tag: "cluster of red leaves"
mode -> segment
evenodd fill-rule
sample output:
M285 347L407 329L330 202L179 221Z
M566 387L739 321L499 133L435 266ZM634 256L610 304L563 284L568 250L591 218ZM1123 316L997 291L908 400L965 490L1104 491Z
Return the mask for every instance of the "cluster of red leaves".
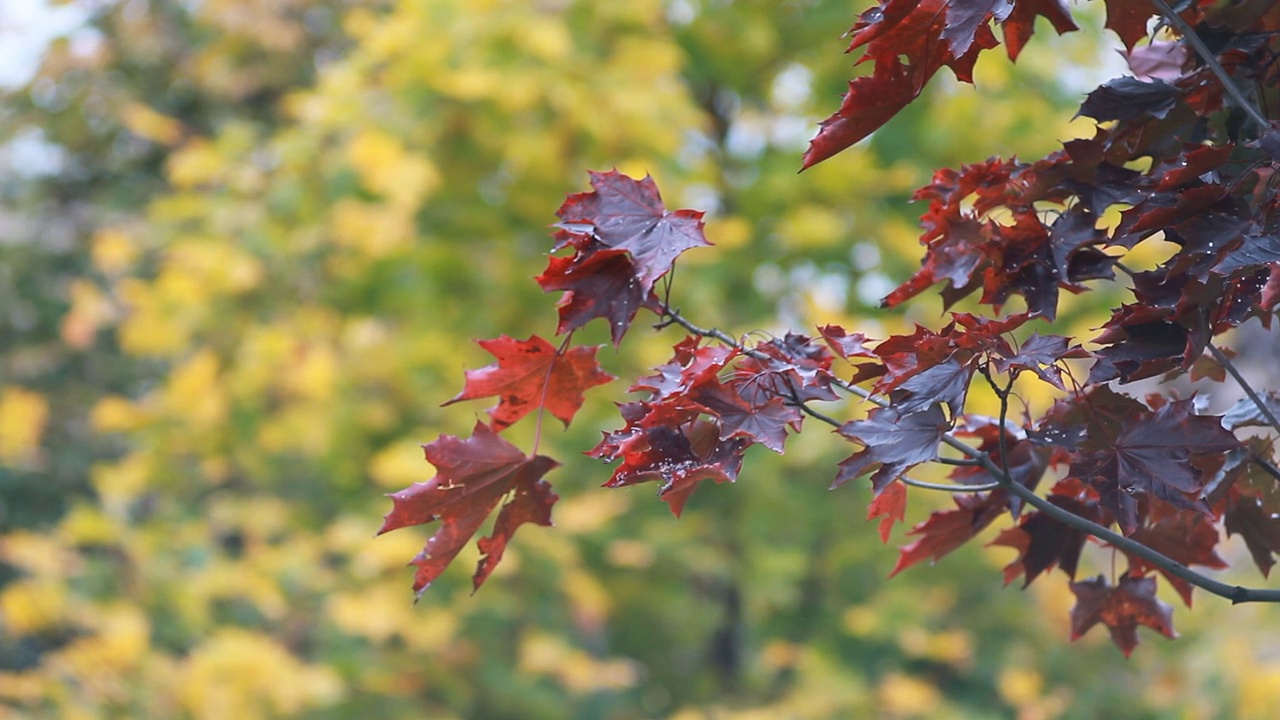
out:
M491 535L480 540L476 588L491 574L516 528L525 523L548 525L555 495L543 478L556 461L518 451L497 434L530 413L548 412L568 425L583 402L583 391L612 379L596 363L597 348L569 346L573 330L603 317L617 347L642 307L693 333L673 346L672 358L630 386L641 398L618 406L624 424L586 454L617 465L607 487L652 482L677 516L701 481L734 482L753 444L779 453L808 416L831 423L858 448L839 465L832 488L868 474L874 495L869 510L885 542L905 514L909 471L925 462L952 461L953 505L912 527L892 574L946 556L1005 516L1011 521L990 543L1018 553L1004 570L1005 584L1022 577L1024 587L1057 567L1073 582L1072 639L1101 622L1127 657L1136 645L1139 624L1174 638L1170 606L1156 598L1158 575L1190 606L1194 586L1170 566L1223 569L1219 528L1242 538L1264 576L1280 553L1280 472L1271 440L1237 437L1239 429L1272 424L1280 396L1241 402L1224 416L1200 415L1192 399L1124 395L1111 384L1161 376L1224 379L1224 368L1205 354L1213 337L1255 317L1268 326L1280 299L1280 130L1250 122L1228 99L1211 69L1178 39L1139 45L1157 8L1146 0L1106 0L1107 24L1124 41L1135 76L1110 81L1086 97L1078 114L1098 121L1097 132L1035 162L995 159L938 172L914 197L928 204L921 221L925 254L920 270L884 299L886 307L901 304L939 283L945 308L973 294L996 311L989 317L954 312L946 326L874 341L838 326L754 342L700 329L659 301L653 289L683 251L706 244L700 212L666 210L654 183L613 173L591 173L592 191L571 195L559 209L549 267L536 279L545 291L562 291L557 334L569 334L559 349L538 337L481 341L498 363L466 373L466 387L452 402L484 397L500 398L468 440L446 436L424 447L437 477L396 494L382 530L441 521L417 559L416 591L432 582L501 503ZM850 35L873 72L852 82L841 109L825 121L803 160L806 168L863 139L913 100L943 66L968 82L978 53L998 46L997 24L1011 59L1017 58L1041 15L1061 34L1076 27L1062 0L884 0L859 18ZM1280 9L1265 3L1202 2L1182 3L1181 19L1212 38L1220 65L1263 86L1280 84ZM1065 336L1027 332L1027 323L1055 321L1061 292L1084 293L1097 281L1115 281L1120 270L1135 300L1114 310L1087 351ZM1163 565L1117 544L1130 563L1121 577L1075 580L1085 548L1115 526L1129 540L1165 557ZM1018 381L1046 382L1063 395L1043 416L1009 421L1007 401ZM809 406L851 393L872 397L878 405L863 417L839 424ZM1137 273L1122 265L1125 252L1157 235L1179 249L1155 268ZM966 399L974 382L986 383L1003 401L1001 421L965 414ZM1001 308L1017 294L1026 311L1002 316ZM1118 207L1120 224L1108 227L1101 218ZM1091 362L1083 383L1072 372Z
M688 210L667 212L652 178L633 179L616 172L591 173L592 191L571 195L559 210L555 251L570 249L569 255L552 256L538 281L546 291L563 290L557 334L569 333L559 349L535 334L523 342L506 336L478 342L498 360L495 364L467 372L464 390L446 403L496 396L500 402L488 411L492 421L477 423L470 439L446 436L424 446L426 458L438 471L434 478L391 495L394 504L379 533L421 524L440 523L412 564L417 567L413 589L420 594L440 575L501 502L491 535L478 541L481 557L472 579L477 590L496 567L512 535L521 524L551 525L551 508L558 498L542 477L559 463L541 455L526 455L497 434L529 414L547 412L568 426L584 401L583 391L615 379L596 362L597 347L570 346L572 331L599 316L608 322L615 345L621 341L640 307L654 303L653 284L670 270L676 258L687 249L708 244L702 232L701 213ZM751 419L744 416L739 423L751 426Z

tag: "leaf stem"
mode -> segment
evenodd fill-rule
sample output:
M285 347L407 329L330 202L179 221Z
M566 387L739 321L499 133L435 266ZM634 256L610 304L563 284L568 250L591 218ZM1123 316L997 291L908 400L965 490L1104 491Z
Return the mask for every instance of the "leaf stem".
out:
M1280 433L1280 421L1268 406L1246 380L1227 356L1221 350L1211 343L1207 343L1208 348L1217 362L1224 367L1275 430Z
M570 330L561 343L544 376L542 388L540 393L534 433L530 456L536 456L539 448L542 435L543 422L546 411L546 403L550 382L558 360L563 357L570 344L575 330Z
M1219 80L1224 90L1249 117L1262 129L1268 128L1270 123L1257 107L1243 93L1219 62L1214 54L1205 44L1186 21L1163 0L1150 0L1168 23L1178 30Z

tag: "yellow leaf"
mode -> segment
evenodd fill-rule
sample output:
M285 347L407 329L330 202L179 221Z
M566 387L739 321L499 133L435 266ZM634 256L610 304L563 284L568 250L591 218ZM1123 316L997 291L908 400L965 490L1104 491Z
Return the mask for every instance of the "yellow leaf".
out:
M6 386L0 393L0 462L14 464L32 459L36 453L48 419L49 409L46 399L39 393L17 386Z
M183 125L175 119L162 114L145 105L136 102L132 102L125 105L121 110L121 119L125 126L136 135L161 145L173 145L182 139L183 132Z
M95 267L107 275L120 274L133 266L140 253L138 246L128 234L117 228L105 228L96 232L92 239L91 253Z
M65 587L60 583L31 580L23 580L9 584L0 593L0 617L7 632L20 636L37 632L55 626L61 621L66 602Z

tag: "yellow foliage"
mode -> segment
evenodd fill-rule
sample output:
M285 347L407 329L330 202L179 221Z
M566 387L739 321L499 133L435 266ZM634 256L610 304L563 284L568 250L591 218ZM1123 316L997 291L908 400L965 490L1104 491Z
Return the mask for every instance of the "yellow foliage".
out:
M341 680L334 671L326 667L303 663L274 641L262 635L238 629L228 628L219 630L196 647L182 664L179 674L179 695L184 709L198 720L223 720L230 718L253 720L294 713L309 707L323 706L337 701L344 693Z
M876 695L879 703L885 712L892 716L905 717L922 717L934 712L942 702L942 695L936 686L916 677L894 672L883 677L876 689Z
M150 141L164 145L173 145L181 140L183 133L183 127L181 123L173 118L162 114L140 103L132 102L125 105L120 111L122 120L126 127L135 134Z
M102 272L109 275L121 274L133 267L140 254L140 249L134 239L126 232L118 228L103 228L94 233L92 240L91 253L95 267Z
M218 150L205 140L193 140L167 158L167 174L169 181L179 188L191 188L221 181L226 170L226 163Z
M31 461L39 448L49 414L48 402L42 394L14 385L8 385L0 389L0 463L14 464Z
M66 601L66 589L60 583L46 580L21 580L7 585L0 593L0 618L6 630L17 635L32 634L52 627L62 622Z
M412 483L425 481L433 475L432 469L424 458L420 441L405 439L387 446L372 457L369 464L369 475L379 486L394 490L402 489Z

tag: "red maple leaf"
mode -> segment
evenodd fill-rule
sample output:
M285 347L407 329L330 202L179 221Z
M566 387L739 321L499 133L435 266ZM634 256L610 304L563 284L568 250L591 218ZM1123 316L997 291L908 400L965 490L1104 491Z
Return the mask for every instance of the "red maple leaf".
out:
M570 195L556 213L561 221L557 226L573 233L589 234L606 247L627 252L634 264L641 293L647 294L658 278L670 271L676 258L690 248L710 245L703 233L703 212L684 209L670 212L666 209L655 183L649 175L638 181L615 170L606 172L589 172L594 191Z
M1070 583L1070 587L1078 600L1071 612L1071 637L1073 641L1081 637L1100 622L1107 626L1113 640L1127 658L1138 643L1137 626L1144 625L1172 639L1178 637L1172 626L1172 607L1156 598L1156 581L1154 577L1139 578L1125 575L1114 588L1101 576L1094 579Z
M602 370L595 358L598 347L573 347L563 353L535 334L525 341L519 341L504 335L495 339L478 341L479 345L496 357L498 362L480 369L466 371L466 384L463 391L443 405L471 399L496 396L501 399L499 405L488 410L495 430L502 430L534 410L544 407L567 426L584 401L583 390L612 381L615 377Z
M1240 445L1240 441L1222 427L1220 417L1196 415L1192 412L1192 399L1171 402L1153 412L1144 408L1130 413L1113 434L1109 426L1092 427L1081 447L1083 451L1071 467L1071 473L1093 485L1099 492L1103 507L1112 512L1125 532L1132 533L1138 527L1138 506L1135 493L1147 493L1178 508L1207 511L1205 503L1196 496L1204 489L1206 480L1202 469L1192 461L1195 456L1226 453Z
M1171 559L1188 566L1197 565L1221 570L1229 565L1215 550L1220 538L1218 530L1212 521L1197 513L1184 511L1169 514L1154 522L1137 529L1130 538ZM1130 573L1135 574L1145 574L1147 570L1159 569L1165 578L1180 595L1189 608L1192 603L1192 584L1162 569L1135 555L1130 555Z
M881 517L878 529L882 542L887 543L892 527L895 523L904 521L907 500L906 485L899 481L893 481L874 497L868 508L867 520Z
M417 567L413 588L419 595L444 571L497 505L510 493L511 497L501 510L491 535L479 542L482 557L473 576L473 585L477 590L498 563L511 536L522 523L551 526L550 509L558 498L542 476L560 463L543 456L528 457L519 449L504 440L488 425L478 421L471 437L466 439L446 435L424 446L425 457L438 471L434 478L389 495L394 503L377 534L440 520L441 524L411 563Z
M957 495L953 499L958 508L932 513L928 519L912 528L907 534L920 537L914 542L901 548L899 560L888 577L892 577L909 567L926 559L937 560L956 549L981 532L1008 507L1007 495L998 491L982 495Z
M1156 11L1153 5L1147 0L1105 0L1107 15L1105 27L1114 31L1120 38L1128 50L1132 50L1137 42L1146 37L1148 20Z
M639 309L653 294L643 288L631 259L623 250L597 250L586 254L580 252L572 256L550 258L547 269L535 279L545 292L560 290L566 291L559 303L559 320L557 335L575 329L598 317L607 319L614 346L618 346Z
M1078 30L1063 0L1018 0L1002 26L1007 52L1010 59L1015 60L1034 32L1034 24L1037 16L1044 16L1049 20L1059 35L1072 31Z
M1003 570L1006 584L1025 573L1024 589L1039 575L1056 565L1070 577L1075 578L1078 561L1086 539L1086 534L1039 511L1028 515L1019 526L1004 530L990 545L1014 547L1020 555ZM1089 520L1099 523L1102 514L1096 503L1088 503L1069 496L1052 494L1046 499L1058 507Z
M1226 532L1230 535L1241 535L1256 565L1265 577L1269 577L1269 572L1275 563L1273 555L1280 552L1280 517L1265 509L1262 499L1256 496L1232 493L1229 497L1224 515Z
M716 423L697 421L678 428L665 424L642 430L621 431L629 434L621 440L608 438L588 454L608 461L619 455L624 460L604 487L616 488L652 481L660 482L659 497L668 504L673 514L679 517L689 497L701 481L710 479L720 483L734 481L741 467L744 449L750 443L742 439L721 440Z
M839 434L865 445L864 449L854 454L840 463L839 472L831 488L837 487L879 465L872 477L872 487L878 492L915 465L938 458L938 445L949 426L939 405L935 404L927 410L904 416L892 408L877 408L871 411L866 419L848 422L838 429Z

